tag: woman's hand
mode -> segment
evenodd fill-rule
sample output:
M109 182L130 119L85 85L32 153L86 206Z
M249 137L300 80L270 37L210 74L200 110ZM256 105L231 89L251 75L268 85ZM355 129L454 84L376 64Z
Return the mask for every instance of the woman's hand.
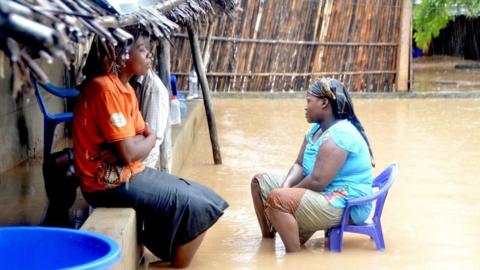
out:
M148 137L153 133L154 133L152 129L150 127L147 121L145 124L144 132L143 133L144 137Z
M156 139L155 133L146 122L145 127L143 133L120 141L114 142L112 144L116 154L118 155L119 160L123 162L124 164L128 164L135 161L139 161L144 159L149 153L154 146Z
M296 161L292 166L283 183L282 184L282 188L289 188L294 186L297 184L304 178L303 173L303 167L299 164Z
M111 164L116 163L118 162L118 158L114 155L113 155L111 150L107 149L108 150L104 150L100 151L100 152L96 158L97 159L102 160L103 162Z
M283 183L282 184L282 188L287 188L292 187L298 184L298 183L304 179L302 163L303 163L303 157L307 142L305 137L301 146L296 160L290 169Z

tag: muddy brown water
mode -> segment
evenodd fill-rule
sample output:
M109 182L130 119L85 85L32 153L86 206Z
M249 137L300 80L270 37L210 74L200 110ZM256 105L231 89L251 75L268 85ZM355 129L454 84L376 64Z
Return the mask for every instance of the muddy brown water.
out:
M294 160L308 126L304 117L304 101L299 99L253 100L215 100L215 109L224 165L214 166L213 162L206 123L191 150L191 154L180 173L184 177L195 179L213 188L229 201L230 207L219 221L208 233L205 240L193 262L191 269L405 269L478 269L480 262L477 255L480 251L480 196L477 192L480 156L480 99L395 99L355 100L357 113L364 125L372 145L377 165L374 171L378 173L389 164L394 162L400 165L399 176L387 198L382 219L386 245L385 252L376 251L374 243L368 237L352 234L345 235L343 253L337 254L324 249L323 232L316 233L299 254L287 254L279 237L273 240L262 239L251 201L249 189L251 176L257 172L264 171L286 173Z
M214 103L223 160L223 165L213 165L211 150L206 122L200 130L180 175L208 185L224 197L231 204L225 214L208 233L194 260L190 269L368 269L480 269L480 196L478 190L480 167L480 99L356 99L355 103L358 116L364 125L372 145L377 165L374 171L376 175L391 162L400 164L399 175L387 198L382 219L386 245L385 252L376 251L374 242L365 236L350 234L345 235L343 252L339 254L326 251L322 232L315 234L302 251L296 254L287 254L279 237L272 240L262 239L250 198L250 178L257 172L286 173L296 156L308 126L304 117L304 99L216 99ZM38 224L45 213L46 199L44 193L40 162L33 160L0 175L0 225Z
M463 58L447 56L431 56L427 57L415 58L413 61L413 91L421 92L426 91L480 91L480 68L455 68L456 65L471 66L479 65L480 61L464 60Z

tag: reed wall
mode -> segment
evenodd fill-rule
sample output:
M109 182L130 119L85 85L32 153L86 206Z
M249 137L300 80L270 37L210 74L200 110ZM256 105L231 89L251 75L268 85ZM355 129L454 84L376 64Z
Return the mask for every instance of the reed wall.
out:
M241 9L234 18L218 17L209 25L203 26L199 31L199 40L203 50L209 84L212 91L272 91L301 91L307 89L309 84L319 78L327 76L342 80L352 91L386 92L395 90L397 66L397 53L400 34L401 0L240 0ZM172 74L177 75L179 89L187 89L188 74L192 65L192 61L188 38L184 31L172 37Z

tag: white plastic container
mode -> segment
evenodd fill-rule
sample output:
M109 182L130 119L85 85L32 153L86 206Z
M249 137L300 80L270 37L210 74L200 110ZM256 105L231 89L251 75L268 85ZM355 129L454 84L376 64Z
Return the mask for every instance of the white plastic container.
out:
M176 96L172 96L170 102L170 121L171 125L177 125L181 123L181 118L180 103Z
M192 67L192 68L189 75L189 82L188 86L189 92L186 99L188 100L192 99L199 98L198 83L198 77L194 67Z
M187 114L187 106L185 102L180 100L180 106L181 118L184 119L186 118Z

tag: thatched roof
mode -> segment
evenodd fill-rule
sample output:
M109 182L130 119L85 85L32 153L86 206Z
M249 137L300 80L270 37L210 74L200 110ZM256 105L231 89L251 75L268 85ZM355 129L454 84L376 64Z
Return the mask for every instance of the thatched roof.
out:
M29 86L29 75L42 82L48 82L48 77L32 59L39 57L45 58L50 62L55 57L63 60L67 66L75 60L75 49L77 44L88 43L93 35L97 35L104 41L114 45L131 42L131 35L119 28L133 24L139 24L154 36L158 38L167 37L179 27L194 22L204 20L218 12L232 13L235 9L239 0L154 0L154 5L140 8L129 14L120 14L104 0L1 0L0 5L0 77L2 76L3 60L5 55L9 58L13 74ZM12 89L14 97L20 89Z

